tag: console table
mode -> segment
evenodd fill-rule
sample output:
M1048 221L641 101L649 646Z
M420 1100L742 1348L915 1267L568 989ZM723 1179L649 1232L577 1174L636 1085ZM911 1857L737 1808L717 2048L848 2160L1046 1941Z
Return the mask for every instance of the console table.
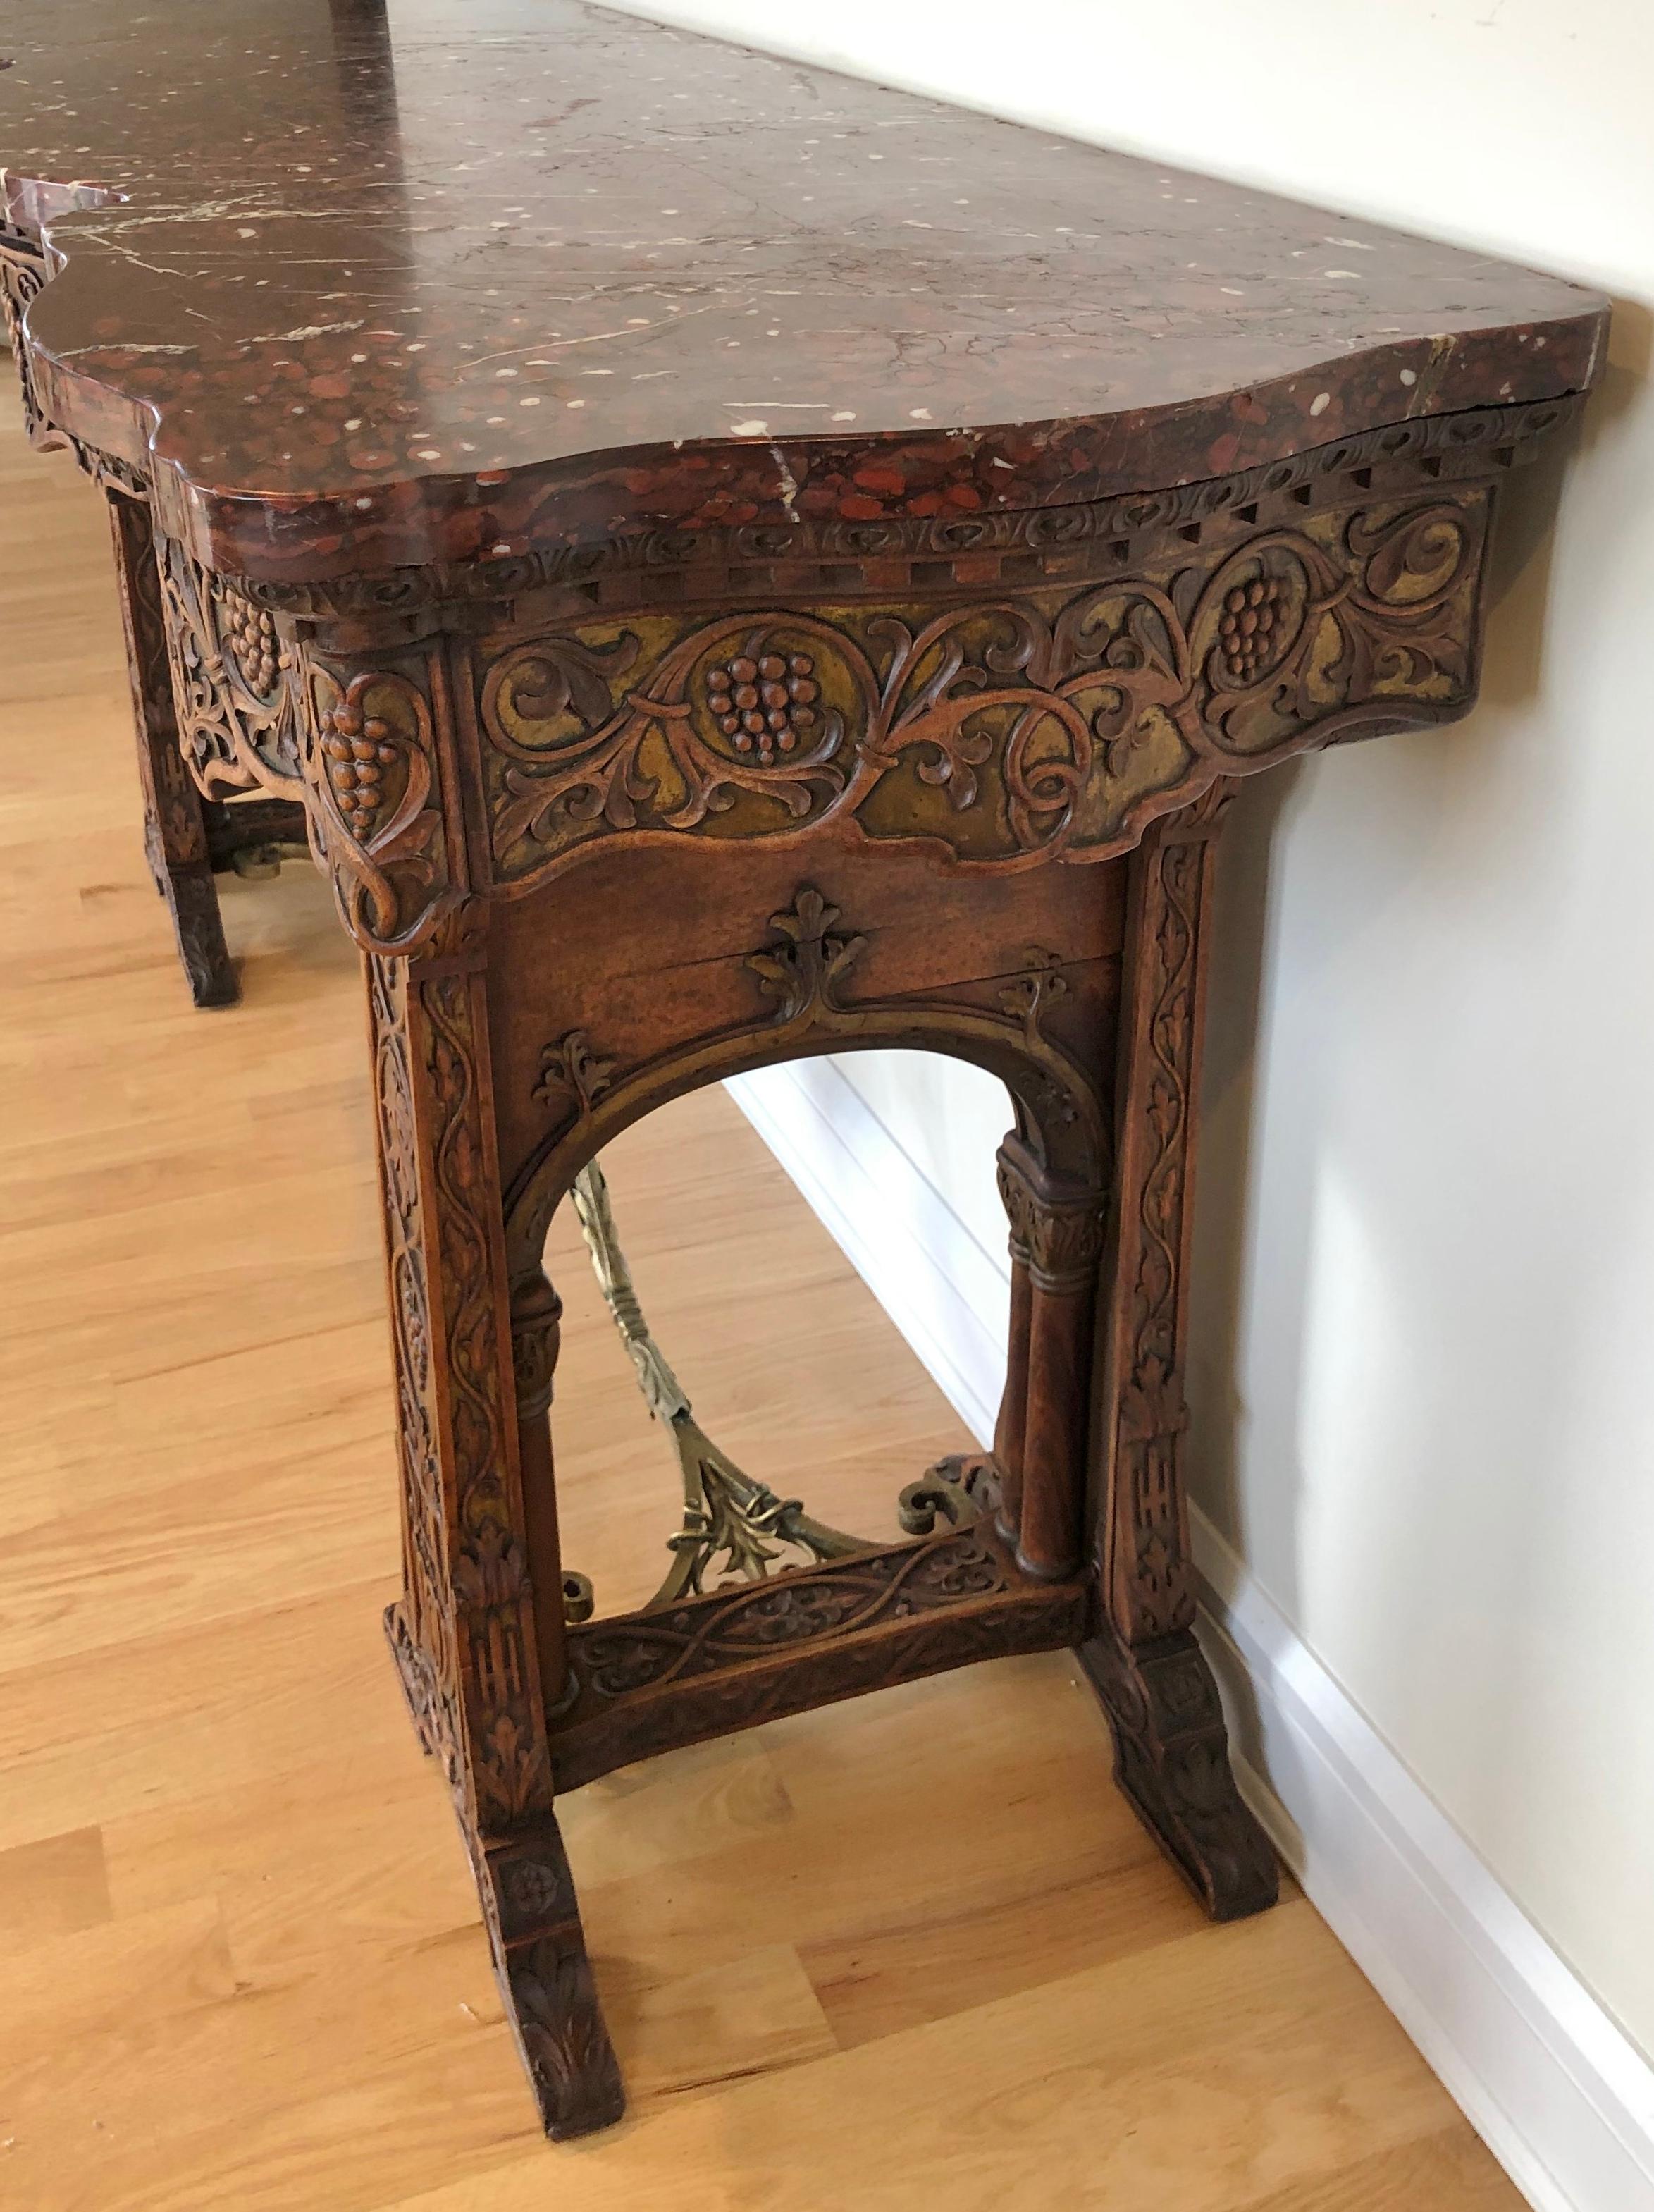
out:
M555 1796L651 1753L970 1661L1075 1645L1112 1725L1119 1783L1215 1918L1272 1902L1272 1855L1233 1786L1217 1692L1197 1643L1179 1458L1192 1146L1215 837L1238 780L1313 746L1457 718L1475 699L1488 533L1506 475L1572 416L1596 372L1606 308L1573 286L1458 251L560 0L228 0L213 10L19 8L0 82L8 296L36 425L76 448L112 497L161 857L181 924L205 864L190 793L254 793L298 809L365 964L400 1432L406 1588L387 1625L415 1723L456 1797L506 2001L548 2132L566 2136L613 2121L623 2103L555 1817ZM592 1163L610 1137L688 1088L791 1058L884 1045L955 1054L1004 1079L1015 1121L998 1156L1013 1262L1008 1378L993 1449L905 1481L903 1544L858 1540L716 1462L636 1310ZM603 1619L564 1574L548 1423L560 1309L541 1261L553 1211L573 1191L639 1370L692 1475L681 1560L651 1607Z
M41 450L72 447L106 493L133 705L146 854L157 891L167 901L181 965L196 1005L209 1007L235 1004L240 991L224 935L213 874L252 856L270 856L279 846L306 839L303 806L285 797L239 797L233 805L203 794L191 780L181 754L172 693L146 469L116 460L66 434L41 413L35 398L22 319L47 276L44 243L33 220L28 185L21 180L0 210L0 308L17 369L27 434Z

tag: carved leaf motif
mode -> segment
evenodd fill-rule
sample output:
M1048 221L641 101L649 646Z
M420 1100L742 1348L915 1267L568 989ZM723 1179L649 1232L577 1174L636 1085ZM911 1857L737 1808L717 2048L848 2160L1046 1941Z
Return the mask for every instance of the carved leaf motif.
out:
M511 1954L508 1972L521 2042L552 2135L575 2134L618 2118L625 2102L616 2062L599 2009L593 1978L580 1942L549 1936Z
M299 769L295 694L268 614L261 616L198 565L178 540L157 539L161 587L180 744L194 779L205 793L262 787L282 796L296 796ZM245 617L270 625L273 664L267 687L254 690L242 665ZM245 646L257 675L264 675L264 658Z
M1457 710L1468 697L1486 494L1475 489L1310 516L1291 527L1262 528L1204 556L1184 547L1126 577L969 603L936 615L899 605L591 625L514 648L487 672L481 698L494 856L502 878L522 881L555 871L594 836L694 834L764 837L845 812L865 836L931 837L971 864L1005 866L1039 854L1101 854L1129 847L1145 819L1209 778L1212 763L1245 769L1378 720L1422 722Z
M580 1114L585 1114L609 1087L616 1064L599 1057L591 1050L588 1032L577 1029L542 1049L538 1079L530 1094L536 1103L550 1105L572 1097Z
M401 671L374 668L343 677L312 659L304 672L309 708L301 750L313 849L331 878L342 920L357 941L373 952L400 952L416 948L431 936L458 897L448 878L445 828L436 781L434 735L429 704L420 687Z
M494 835L497 851L521 842L569 850L596 834L661 829L689 830L730 810L740 795L772 802L775 819L800 821L830 806L845 790L845 715L827 694L833 685L870 699L875 680L863 656L839 635L809 615L768 617L734 617L700 627L668 650L639 687L622 689L619 682L639 658L639 636L628 629L612 637L552 637L511 652L488 671L482 694L482 724L500 764ZM824 647L832 653L832 672L820 665Z
M506 1530L490 1521L471 1540L454 1565L453 1582L457 1595L468 1607L476 1612L517 1603L526 1588L526 1572L521 1552Z
M1027 968L1024 975L1005 987L999 994L999 1003L1006 1012L1021 1020L1031 1041L1038 1038L1045 1007L1066 996L1069 988L1059 954L1033 947L1027 952Z
M612 679L628 672L637 659L638 641L634 637L624 637L608 647L590 647L569 639L559 639L517 659L505 680L515 714L524 720L581 733L604 723L612 710Z
M539 1732L511 1711L495 1711L480 1733L473 1724L472 1735L474 1769L479 1800L479 1816L487 1825L511 1824L549 1800L549 1777L545 1743Z
M1152 1355L1144 1360L1122 1395L1120 1420L1122 1439L1132 1444L1145 1443L1157 1437L1178 1434L1188 1426L1189 1415L1180 1384L1158 1357Z
M840 913L812 886L802 885L791 908L771 916L770 926L785 941L779 946L749 955L745 964L758 977L761 988L778 1001L774 1019L778 1024L804 1019L813 1012L838 1011L837 986L841 977L865 947L864 937L839 937L830 933Z
M603 1698L619 1698L643 1688L718 1670L780 1645L809 1644L875 1623L965 1601L1007 1587L1003 1565L977 1535L966 1529L921 1545L798 1571L772 1583L726 1589L672 1610L598 1624L577 1633L580 1669L591 1689Z

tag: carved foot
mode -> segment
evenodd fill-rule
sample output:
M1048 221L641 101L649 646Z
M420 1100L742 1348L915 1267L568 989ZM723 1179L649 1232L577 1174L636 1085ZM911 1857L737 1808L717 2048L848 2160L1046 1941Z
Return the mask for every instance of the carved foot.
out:
M1216 1922L1244 1917L1277 1902L1278 1869L1269 1841L1238 1794L1230 1766L1226 1730L1215 1680L1191 1632L1182 1631L1133 1649L1107 1627L1079 1648L1079 1656L1104 1705L1114 1736L1116 1779Z
M408 1629L399 1602L385 1612L385 1632L422 1749L443 1759L476 1877L502 2002L548 2137L560 2141L595 2130L619 2120L625 2109L624 2087L599 2004L585 1942L573 1877L554 1815L543 1813L531 1829L506 1839L481 1839L472 1832L430 1665Z
M224 938L216 890L209 869L202 865L167 871L162 887L172 915L179 955L197 1006L204 1008L230 1006L239 999L239 985Z
M622 2117L626 2094L599 2004L579 1918L573 1881L556 1821L548 1814L530 1832L474 1852L478 1883L504 2004L549 2138L564 2141L609 2125Z

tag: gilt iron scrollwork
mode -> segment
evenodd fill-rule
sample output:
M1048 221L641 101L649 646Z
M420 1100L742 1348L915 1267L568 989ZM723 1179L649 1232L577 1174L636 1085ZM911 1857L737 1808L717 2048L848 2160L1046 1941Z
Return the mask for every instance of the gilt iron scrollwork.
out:
M637 1374L639 1388L651 1413L669 1432L684 1486L682 1526L668 1540L674 1560L649 1606L667 1607L706 1590L709 1577L762 1580L791 1553L796 1561L821 1562L852 1555L865 1547L860 1540L819 1522L804 1512L801 1499L785 1499L741 1469L709 1437L695 1419L688 1397L655 1340L644 1316L615 1228L606 1179L596 1161L584 1169L573 1188L573 1203L604 1298Z

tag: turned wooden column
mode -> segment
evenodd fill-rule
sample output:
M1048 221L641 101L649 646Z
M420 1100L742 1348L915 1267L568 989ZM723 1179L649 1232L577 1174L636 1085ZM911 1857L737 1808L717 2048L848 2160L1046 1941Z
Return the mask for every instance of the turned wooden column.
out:
M1024 1453L1027 1406L1029 1335L1033 1296L1027 1248L1019 1239L1014 1215L1009 1240L1010 1286L1006 1375L995 1429L993 1452L1001 1490L997 1524L1002 1535L1014 1547L1021 1534ZM1003 1161L999 1164L1003 1195L1005 1170Z
M997 1161L999 1186L1011 1225L1012 1301L1006 1387L996 1440L1007 1504L1003 1520L1016 1539L1018 1564L1028 1573L1054 1581L1076 1571L1082 1555L1086 1437L1091 1370L1091 1339L1104 1219L1103 1194L1081 1182L1043 1170L1014 1133L1001 1146Z

